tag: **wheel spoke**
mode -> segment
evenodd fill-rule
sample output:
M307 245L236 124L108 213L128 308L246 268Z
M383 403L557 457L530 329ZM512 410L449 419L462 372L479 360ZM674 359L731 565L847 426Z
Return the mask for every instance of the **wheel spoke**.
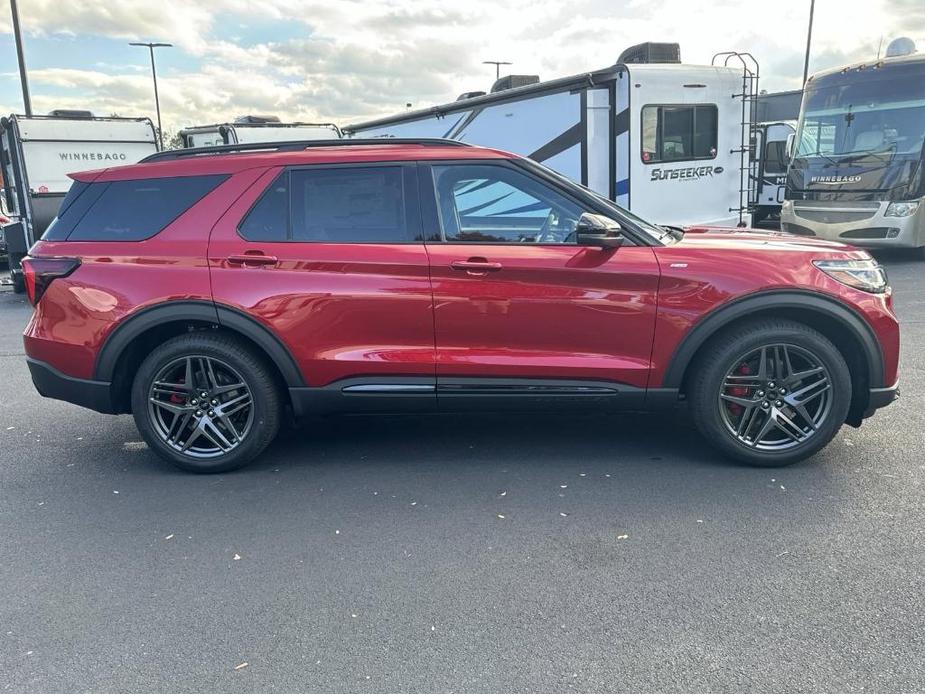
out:
M203 418L202 432L204 436L223 451L231 450L234 446L211 420Z
M764 438L775 426L775 420L772 414L768 413L768 416L756 434L748 443L753 447L757 446Z
M794 422L780 410L776 410L772 415L772 419L777 429L781 431L795 442L802 441L806 436L805 432Z
M176 442L181 434L185 429L192 417L192 412L189 412L183 415L176 415L167 433L167 437L168 441Z
M225 416L230 416L251 404L251 398L249 393L245 393L241 395L233 398L215 409L216 413Z
M161 408L176 415L180 415L195 410L195 407L188 405L179 405L161 400L151 397L149 401L156 406Z
M761 411L760 407L753 407L744 412L739 422L736 433L738 437L745 439L748 433L755 421Z
M720 397L725 401L739 405L743 407L750 407L755 405L755 400L751 398L730 395L726 394L722 394Z

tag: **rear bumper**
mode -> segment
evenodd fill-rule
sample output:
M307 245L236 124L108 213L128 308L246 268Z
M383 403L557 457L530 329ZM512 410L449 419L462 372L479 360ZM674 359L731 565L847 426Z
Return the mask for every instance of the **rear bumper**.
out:
M64 401L107 414L116 414L111 395L111 384L107 382L82 379L67 376L46 363L30 358L26 358L33 382L38 392L45 397Z

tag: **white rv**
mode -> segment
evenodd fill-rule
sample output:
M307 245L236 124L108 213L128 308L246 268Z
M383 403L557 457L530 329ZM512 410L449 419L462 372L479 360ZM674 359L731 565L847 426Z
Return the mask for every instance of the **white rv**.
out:
M187 128L180 131L180 135L184 148L224 145L290 141L340 139L342 135L338 126L328 123L283 123L277 116L243 116L230 123L206 125Z
M134 163L157 151L155 130L150 118L96 118L88 111L54 111L47 116L31 116L13 115L0 119L0 162L3 171L5 208L11 222L2 227L1 245L7 249L14 288L20 292L23 288L22 273L19 262L56 216L59 207L71 184L68 174L89 169L100 169Z
M734 68L723 65L697 66L676 62L638 63L623 61L605 69L544 82L529 76L513 76L499 80L489 94L466 92L456 102L346 126L343 130L348 137L442 137L511 151L531 158L588 187L641 216L662 224L681 225L705 224L731 226L749 222L749 164L750 115L757 88L757 74L738 62ZM674 44L645 44L641 46L670 46Z

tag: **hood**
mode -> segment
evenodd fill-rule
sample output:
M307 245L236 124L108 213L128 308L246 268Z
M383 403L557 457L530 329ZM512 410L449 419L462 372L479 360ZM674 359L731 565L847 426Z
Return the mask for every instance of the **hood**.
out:
M739 250L798 251L828 251L832 252L845 251L854 251L866 255L866 253L842 243L814 237L807 237L776 231L758 229L700 226L686 227L684 237L675 244L680 247L693 248L705 248Z

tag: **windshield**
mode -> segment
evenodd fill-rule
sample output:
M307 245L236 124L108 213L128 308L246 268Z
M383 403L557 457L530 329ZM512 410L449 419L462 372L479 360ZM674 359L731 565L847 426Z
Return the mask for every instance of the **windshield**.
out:
M832 158L877 156L891 158L897 154L921 154L925 141L925 70L919 70L918 74L912 73L906 77L890 78L886 74L850 73L823 80L807 88L798 138L799 146L795 157L801 158L817 156Z

